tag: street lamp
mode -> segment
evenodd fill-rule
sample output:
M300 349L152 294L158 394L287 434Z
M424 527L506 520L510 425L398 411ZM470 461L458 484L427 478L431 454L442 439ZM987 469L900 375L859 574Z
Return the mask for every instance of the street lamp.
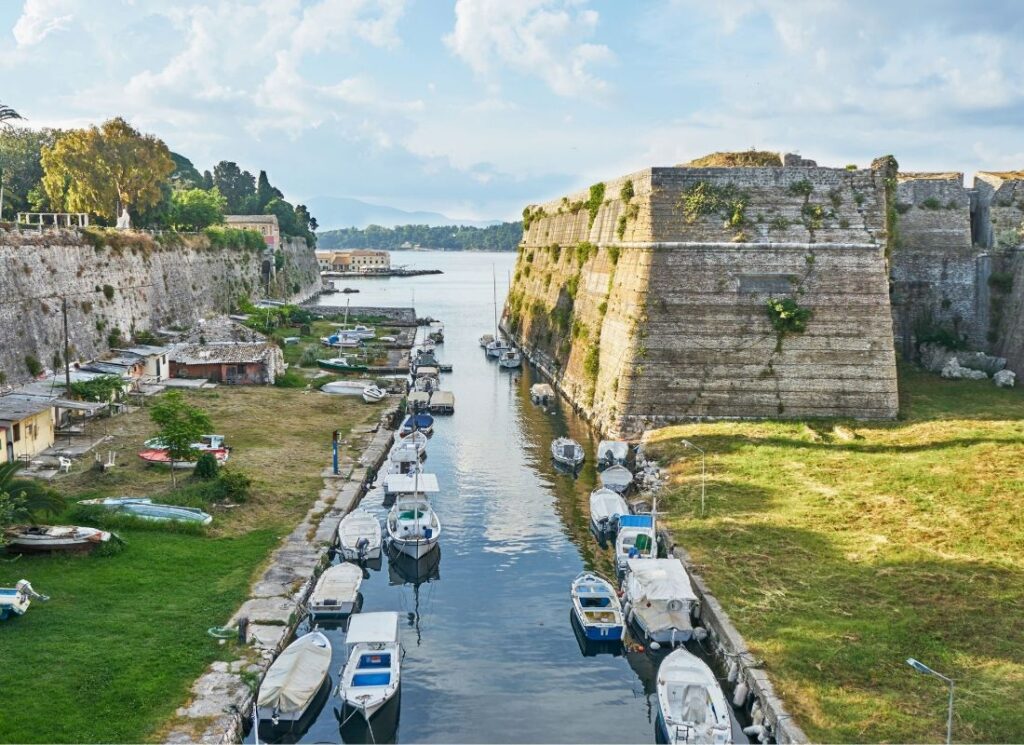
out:
M940 679L949 685L949 695L947 725L947 736L946 741L947 745L952 744L952 730L954 699L954 680L935 671L919 661L913 658L908 658L906 663L919 672L931 675Z
M701 475L702 479L701 484L701 505L700 516L704 518L705 510L706 486L705 451L697 446L689 440L683 439L682 442L684 448L695 449L701 454L701 465L702 471Z

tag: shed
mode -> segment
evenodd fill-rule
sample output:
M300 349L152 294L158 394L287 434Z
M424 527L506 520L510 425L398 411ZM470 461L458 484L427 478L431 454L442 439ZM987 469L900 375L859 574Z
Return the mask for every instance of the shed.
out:
M267 342L219 342L210 344L190 344L177 347L171 354L171 376L182 378L203 378L222 383L248 385L273 384L276 378L284 372L285 368L282 350L277 345Z
M0 398L0 428L3 432L2 442L3 452L0 458L3 462L13 462L19 459L28 460L55 444L55 418L54 403L50 400L32 396L10 394Z
M144 364L143 377L152 382L160 382L170 377L169 355L172 347L148 345L143 344L125 348L112 350L123 356L131 356L142 360Z

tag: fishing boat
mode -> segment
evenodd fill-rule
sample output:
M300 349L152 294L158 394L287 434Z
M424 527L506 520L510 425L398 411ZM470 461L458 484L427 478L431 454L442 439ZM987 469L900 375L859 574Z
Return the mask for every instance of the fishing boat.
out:
M26 613L33 599L44 601L49 600L49 597L35 592L28 580L22 579L17 582L14 587L0 587L0 621L4 621L14 615L20 616Z
M724 695L712 670L700 659L685 649L680 648L665 657L658 668L657 681L658 714L657 721L661 735L669 745L712 744L724 744L732 742L729 709Z
M506 369L512 369L521 367L522 358L520 352L517 350L511 348L501 354L498 360L499 366Z
M549 384L543 383L539 383L531 386L530 391L531 400L536 404L546 405L555 400L556 395L554 390Z
M343 703L343 708L359 713L367 722L399 693L401 679L400 668L402 652L399 637L399 614L394 612L375 612L356 615L350 619L346 638L349 654L339 685L339 694Z
M494 336L491 334L484 334L479 338L479 343L482 348L486 349L490 343L494 341Z
M629 508L622 496L614 490L604 488L600 488L593 491L590 496L590 510L592 527L599 534L614 534L617 530L620 518L629 514Z
M438 544L441 533L441 526L437 515L432 508L426 496L420 493L421 489L417 488L412 494L400 493L397 498L387 517L387 529L390 545L396 550L414 559L420 559Z
M581 445L573 439L564 437L558 437L551 444L551 454L556 463L573 469L582 464L585 459L585 453Z
M399 430L400 434L404 436L417 431L427 435L432 434L434 419L430 414L424 413L418 413L414 414L410 414L404 421Z
M64 551L88 551L103 543L108 542L113 535L109 532L90 527L74 526L58 526L31 525L11 527L5 530L6 550L13 553L51 552Z
M620 494L624 494L630 488L633 483L633 474L625 466L617 465L613 465L600 472L598 477L603 488L612 490Z
M344 517L339 524L337 531L339 553L344 560L353 561L372 561L381 557L382 541L382 532L379 520L375 516L363 509L356 509Z
M259 689L256 702L258 719L276 724L281 721L296 721L301 719L328 678L332 652L331 644L324 634L316 630L293 641L274 661L268 669Z
M610 583L594 573L585 572L578 575L572 582L571 591L574 614L589 641L616 641L622 639L624 628L623 614L620 602L614 588Z
M413 469L411 468L426 458L426 450L418 442L402 440L395 444L389 454L388 458L389 462L388 473L408 473Z
M363 569L349 562L330 566L320 575L308 601L308 608L315 620L350 615L356 608L360 588L363 578Z
M636 625L642 636L650 642L673 646L688 641L694 637L693 618L698 612L698 601L682 563L677 559L629 559L623 586L626 603L625 608L627 620Z
M169 451L165 449L144 449L137 454L144 461L151 464L168 465L175 469L192 469L196 467L197 460L172 460ZM230 453L229 449L223 447L222 449L204 450L201 454L209 454L213 455L218 465L223 465L229 459Z
M625 571L627 561L631 559L649 559L657 557L657 543L655 519L653 513L634 515L623 515L619 518L615 546L615 557L617 569L621 572Z
M149 498L120 497L122 498L104 498L80 500L78 504L101 507L116 512L148 520L193 522L208 526L212 521L212 516L198 508L155 503Z
M387 397L387 392L375 384L371 384L362 390L362 397L365 402L370 403L374 403L379 402Z
M616 465L625 466L628 458L629 450L629 444L624 441L601 440L597 449L597 468L604 469Z
M440 385L438 377L434 375L427 375L425 376L417 376L413 384L413 390L417 392L427 393L431 393L439 388Z
M327 370L343 372L364 372L368 370L368 366L343 356L330 359L318 359L317 363L320 368Z
M330 348L357 348L362 346L362 342L361 338L345 334L335 333L325 337L321 337L321 345Z

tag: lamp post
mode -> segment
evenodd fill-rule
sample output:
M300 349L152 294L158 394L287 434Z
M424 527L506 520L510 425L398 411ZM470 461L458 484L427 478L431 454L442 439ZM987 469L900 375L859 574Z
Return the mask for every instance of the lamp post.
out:
M701 455L701 505L700 516L704 517L705 511L706 485L705 451L697 446L689 440L683 439L682 443L685 448L697 450Z
M947 724L947 736L946 741L947 745L952 744L952 730L954 699L954 689L955 685L954 680L935 671L919 661L913 658L908 658L906 663L919 672L933 676L943 681L949 685L949 694Z

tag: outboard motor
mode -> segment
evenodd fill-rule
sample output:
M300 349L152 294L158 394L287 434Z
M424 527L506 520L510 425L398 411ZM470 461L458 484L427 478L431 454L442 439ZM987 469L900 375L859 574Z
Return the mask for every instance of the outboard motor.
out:
M366 553L369 545L369 540L365 537L361 537L357 542L356 546L358 557L360 561L364 561L366 557Z

